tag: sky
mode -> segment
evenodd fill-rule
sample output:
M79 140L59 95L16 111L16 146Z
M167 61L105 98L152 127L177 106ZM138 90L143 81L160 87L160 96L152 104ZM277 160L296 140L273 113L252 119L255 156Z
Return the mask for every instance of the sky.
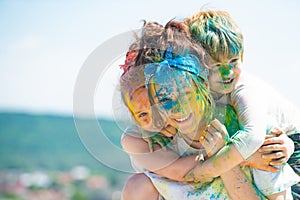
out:
M41 1L33 0L24 1L18 0L0 0L0 7L0 111L17 111L35 113L48 113L68 115L72 116L76 87L84 70L92 58L95 63L104 59L99 52L106 42L115 50L119 46L112 42L115 38L125 33L141 28L143 19L150 21L157 21L163 24L174 18L181 19L194 13L203 8L208 8L228 11L236 21L244 34L245 42L244 65L245 70L265 80L299 107L300 99L298 77L300 73L300 67L298 60L300 54L299 23L300 15L299 11L300 2L296 0L260 0L238 1L234 0L218 1L191 0L187 1L171 0L162 1L156 0L147 1L133 0L123 1L119 0L103 1L71 1L45 0ZM125 52L120 48L120 53L107 65L96 64L101 70L94 75L97 76L94 92L91 96L95 114L104 117L113 117L118 103L114 95L117 90L117 79L121 72L117 66L123 62ZM79 96L85 96L84 90Z

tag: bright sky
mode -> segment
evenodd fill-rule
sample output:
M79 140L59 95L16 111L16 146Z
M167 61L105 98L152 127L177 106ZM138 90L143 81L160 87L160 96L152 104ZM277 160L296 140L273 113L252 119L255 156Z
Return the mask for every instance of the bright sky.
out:
M0 102L0 110L9 111L7 110L49 113L72 114L73 110L73 92L78 75L85 61L94 50L113 37L122 33L140 28L142 19L149 21L157 21L163 24L175 17L181 19L199 10L204 6L208 8L223 10L230 12L240 27L245 37L245 65L247 70L270 83L293 102L300 106L299 82L300 67L298 60L300 53L299 25L300 13L300 2L296 0L254 0L244 1L228 0L224 1L192 0L187 1L175 0L155 0L147 1L133 0L123 1L119 0L103 1L67 1L49 0L37 1L1 0L0 5L0 91L1 95ZM98 81L98 89L95 93L95 110L97 115L111 117L112 107L112 96L119 71L116 63L114 68L105 69Z

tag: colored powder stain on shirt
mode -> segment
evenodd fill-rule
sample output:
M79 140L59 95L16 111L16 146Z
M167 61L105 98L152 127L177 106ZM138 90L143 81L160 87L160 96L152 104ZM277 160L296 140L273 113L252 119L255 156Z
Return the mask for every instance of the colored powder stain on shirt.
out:
M236 132L240 130L240 127L238 122L238 118L236 113L234 109L231 105L216 105L215 110L215 118L216 118L223 124L224 124L227 129L229 136L232 137Z

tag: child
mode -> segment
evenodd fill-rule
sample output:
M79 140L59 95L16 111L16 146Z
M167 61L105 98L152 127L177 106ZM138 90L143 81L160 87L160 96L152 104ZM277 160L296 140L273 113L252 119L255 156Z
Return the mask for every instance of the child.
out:
M209 11L205 12L200 12L190 17L185 19L185 23L190 27L190 31L194 40L202 45L208 53L210 57L209 72L209 85L212 91L212 94L217 104L224 105L228 104L233 106L238 116L241 129L232 136L231 141L233 143L226 146L215 156L206 162L201 166L196 167L193 172L203 177L209 176L214 177L236 165L247 159L262 145L265 135L261 134L266 130L267 124L277 124L289 134L298 134L299 127L290 127L290 125L299 125L294 121L300 119L295 115L289 115L291 110L281 98L267 87L264 91L262 90L263 85L245 83L240 79L241 69L240 65L243 59L243 37L237 26L228 13L220 11ZM298 177L292 175L293 171L286 165L279 168L279 173L269 173L258 170L253 170L254 179L256 184L264 194L271 199L281 195L285 196L285 191L291 186L299 181ZM214 173L206 174L206 169L210 169ZM269 123L267 119L273 119ZM259 90L263 91L259 94Z
M144 79L143 74L143 67L138 65L135 67L130 67L125 71L120 80L121 90L124 102L132 113L133 117L141 127L151 132L155 126L153 127L154 122L153 119L152 114L153 109L151 109L149 102L145 101L145 97L148 101L146 94L144 92L146 88L145 87ZM140 130L134 130L134 128L130 128L127 132L123 138L122 141L123 146L126 151L129 152L135 161L135 166L139 168L138 164L149 161L146 168L151 169L158 174L165 174L165 166L171 162L175 160L179 162L177 154L167 154L167 156L159 157L161 161L164 157L170 161L165 162L163 168L159 169L155 168L159 160L155 160L151 159L150 154L146 155L145 158L140 158L144 155L136 155L136 153L141 153L148 152L148 147L145 152L145 144L143 148L141 146L143 142L137 138L136 138ZM198 188L198 194L194 186L190 184L181 184L167 179L163 179L151 173L146 173L155 183L160 184L159 180L163 180L165 182L170 181L168 186L172 187L180 185L180 187L177 187L177 192L171 193L166 194L167 190L161 191L165 196L171 195L170 196L178 194L183 195L188 193L179 192L186 190L191 191L188 194L190 198L189 199L195 198L207 195L214 195L226 198L227 194L224 189L224 187L220 187L220 178L216 179L211 183L212 187L204 187ZM198 83L197 86L201 86L198 91L201 98L194 98L194 102L202 99L202 103L193 103L194 107L193 109L199 110L203 109L205 110L194 112L195 114L206 113L204 116L212 114L212 110L208 109L211 107L211 102L205 90L206 86L203 84L203 80L199 78L194 74L193 76ZM148 60L160 58L161 53L164 48L161 44L161 48L156 47L156 49L152 48L140 50L142 57L137 57L136 61L140 61L139 65L145 63L149 63ZM193 57L189 57L185 60L190 69L199 70L198 67L192 67L192 63L197 64L197 59L194 55ZM183 165L189 165L185 158L191 158L195 165L195 156L191 155L181 159L185 159L182 163L183 164L180 170L183 171L185 166ZM173 126L176 126L176 123L168 118L167 118L165 122L165 127L168 127L168 123ZM234 176L230 176L229 180L225 173L222 178L223 178L231 183L239 179L231 179ZM252 191L252 195L256 196L255 192L250 186L249 190L245 190L245 192L249 192L249 199ZM182 142L180 143L186 143L183 138L178 137L176 134L174 140ZM174 169L168 173L174 177L179 176L178 174L174 173ZM178 59L174 65L177 63L176 67L180 66L178 62L184 62L183 59ZM192 72L186 72L180 69L178 73L187 74ZM242 183L238 183L241 187L245 184L249 183L247 180ZM180 126L177 126L183 133L184 131L184 127ZM141 40L141 47L145 47L145 42ZM164 41L157 41L161 38L159 37L155 40L162 44L164 43ZM196 120L201 120L201 116L192 118ZM166 152L157 152L161 155L166 155ZM128 137L130 133L135 133L132 137ZM182 150L179 150L178 154L182 154ZM194 123L198 126L199 121ZM183 152L187 149L185 145ZM173 44L173 47L180 49ZM216 140L213 138L209 138L209 142L211 139ZM159 60L156 60L157 63L160 63ZM188 86L192 86L190 82ZM185 128L189 130L189 126ZM170 34L170 29L167 34ZM170 69L170 72L175 71ZM242 195L246 194L241 192ZM180 44L186 44L185 42ZM191 78L191 75L187 76ZM200 108L199 105L203 105ZM195 152L199 153L199 150ZM233 190L228 190L229 192ZM178 39L173 40L177 41ZM209 137L209 134L206 135ZM139 148L137 152L137 148ZM239 172L239 176L241 175ZM182 41L183 39L179 40ZM145 53L141 52L144 51Z

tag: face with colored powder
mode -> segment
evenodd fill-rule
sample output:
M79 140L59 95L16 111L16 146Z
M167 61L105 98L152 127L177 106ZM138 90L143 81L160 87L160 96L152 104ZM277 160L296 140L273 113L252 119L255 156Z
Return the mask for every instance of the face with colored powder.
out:
M173 127L174 126L167 123L169 122L165 119L164 118L165 122L163 123L166 127L157 127L154 123L155 118L152 114L153 110L149 100L148 97L148 89L144 86L143 86L134 91L130 99L131 100L127 100L128 104L128 108L129 108L131 112L133 117L138 125L145 130L151 132L160 132L169 137L175 134L177 132L170 132L170 128L171 126Z
M240 56L239 56L228 59L226 59L221 62L216 62L212 61L210 65L209 75L208 77L210 89L215 92L223 94L227 94L233 91L234 90L239 79L240 78L241 68L240 69L241 61Z
M155 102L160 105L160 109L163 109L167 114L168 118L180 132L180 133L194 135L199 131L199 127L203 122L202 118L203 114L203 109L201 108L202 102L197 88L191 76L187 73L183 71L174 69L172 74L169 73L157 74L153 78L151 86L149 88Z
M139 87L132 95L131 100L129 104L129 107L131 111L134 118L138 124L146 130L148 130L153 131L151 115L151 107L150 103L148 99L148 93L146 88L144 87Z

